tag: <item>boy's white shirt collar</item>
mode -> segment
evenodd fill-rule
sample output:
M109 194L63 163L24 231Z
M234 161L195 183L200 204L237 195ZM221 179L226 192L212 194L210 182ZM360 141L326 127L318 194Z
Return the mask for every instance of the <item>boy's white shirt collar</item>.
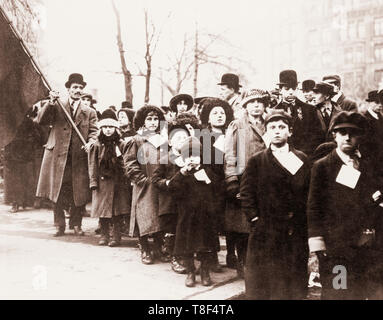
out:
M346 154L342 151L341 152L340 148L336 148L336 151L338 155L344 164L353 166L353 161L350 156ZM362 156L359 150L356 150L356 154L360 159Z
M371 107L370 106L367 110L371 115L372 116L377 120L379 120L378 114L377 113L373 111Z
M289 145L287 142L285 145L280 148L279 148L272 144L270 146L271 151L274 153L282 154L286 154L289 153L290 149L289 151Z

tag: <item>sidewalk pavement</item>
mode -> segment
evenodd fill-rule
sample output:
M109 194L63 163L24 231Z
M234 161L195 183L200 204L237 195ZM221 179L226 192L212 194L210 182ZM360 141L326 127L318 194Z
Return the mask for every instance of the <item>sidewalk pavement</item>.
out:
M185 288L184 281L186 276L177 274L172 271L169 263L157 263L153 265L143 265L140 260L140 252L137 245L137 239L123 238L122 245L116 248L102 247L97 245L99 238L94 232L98 223L97 219L89 218L83 218L83 229L87 235L83 237L74 236L72 231L67 228L65 237L54 238L53 215L51 210L42 209L38 210L30 209L13 214L8 212L9 206L0 204L0 299L108 299L149 300L221 300L241 298L244 293L244 281L237 278L236 270L223 268L224 272L211 274L214 284L209 287L202 286L198 275L196 288ZM223 248L219 254L220 264L224 265L226 252Z

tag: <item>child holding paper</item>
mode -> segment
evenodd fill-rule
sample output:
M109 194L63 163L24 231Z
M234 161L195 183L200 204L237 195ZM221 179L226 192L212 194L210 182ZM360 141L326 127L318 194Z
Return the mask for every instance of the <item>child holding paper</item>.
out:
M270 112L265 119L265 127L271 143L269 148L256 154L249 160L241 180L240 192L242 210L246 215L251 225L245 269L246 296L250 299L272 300L277 299L302 299L306 297L308 276L307 271L308 248L307 243L307 232L306 205L310 174L310 166L305 154L291 147L288 143L288 139L291 135L292 117L282 110L276 110Z
M115 113L111 110L105 110L102 114L98 123L100 130L97 141L93 144L89 153L89 166L90 188L92 191L92 217L97 217L100 219L101 235L99 245L109 245L110 247L119 246L121 238L121 227L123 215L128 214L130 210L130 204L122 187L124 182L122 154L123 145L123 141L118 130L119 126ZM109 239L109 230L112 223L113 225L113 234L112 239Z
M212 284L209 271L210 271L209 261L211 256L216 253L217 249L216 210L216 203L214 187L217 177L209 165L204 165L202 161L201 152L202 147L199 141L196 137L188 137L180 150L184 165L170 180L168 184L169 190L174 196L178 204L178 217L176 231L176 236L174 254L182 257L187 271L187 277L185 283L186 287L193 287L196 281L195 276L194 254L197 254L197 259L201 260L201 267L200 272L202 285L209 286Z

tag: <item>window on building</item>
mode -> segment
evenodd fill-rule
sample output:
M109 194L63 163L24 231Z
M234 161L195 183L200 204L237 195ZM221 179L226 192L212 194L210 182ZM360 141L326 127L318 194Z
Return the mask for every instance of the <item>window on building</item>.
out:
M363 63L364 59L364 52L363 47L358 47L355 49L354 62L357 63Z
M383 44L376 44L374 48L374 54L376 63L377 62L382 62L383 60Z
M353 63L353 49L351 48L347 48L345 49L344 58L345 60L345 64L349 64Z
M381 82L383 81L383 69L377 69L379 70L375 70L374 75L374 80L376 85L377 85Z
M383 35L383 17L381 17L376 19L375 18L374 24L374 28L375 34L376 36L380 36Z

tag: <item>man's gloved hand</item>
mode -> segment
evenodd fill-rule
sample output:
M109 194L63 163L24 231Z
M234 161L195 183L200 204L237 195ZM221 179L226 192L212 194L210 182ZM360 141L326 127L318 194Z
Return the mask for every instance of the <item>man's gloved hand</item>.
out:
M233 181L228 184L226 189L226 193L228 197L233 199L237 199L237 196L240 192L240 186L238 181Z

